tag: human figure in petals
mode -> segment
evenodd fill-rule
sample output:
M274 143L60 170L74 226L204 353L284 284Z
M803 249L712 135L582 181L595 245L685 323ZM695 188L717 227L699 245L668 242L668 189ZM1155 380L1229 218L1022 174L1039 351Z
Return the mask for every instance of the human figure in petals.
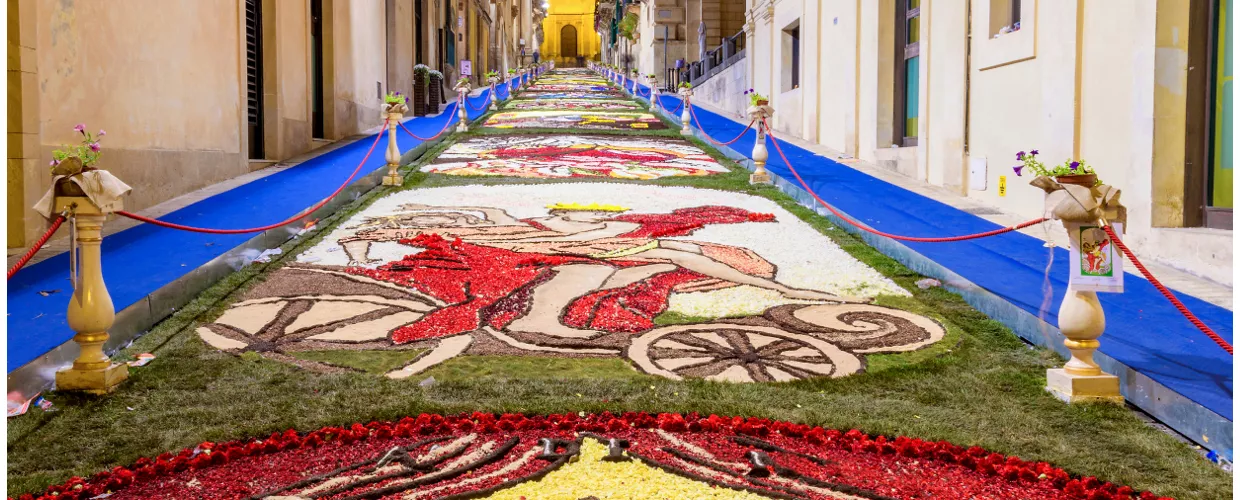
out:
M663 239L688 235L709 224L761 223L774 221L774 216L730 207L710 206L679 209L667 214L624 214L627 208L600 206L552 205L547 216L517 220L502 209L486 207L436 207L404 205L400 214L371 218L354 228L358 232L339 241L352 262L348 271L418 289L450 304L392 332L392 340L398 343L465 333L484 326L570 338L591 338L606 332L639 332L654 327L653 319L665 310L671 292L701 291L743 285L773 290L789 298L839 303L863 300L785 286L774 279L776 268L763 258L746 249L710 243ZM380 265L368 256L371 242L395 241L422 251Z

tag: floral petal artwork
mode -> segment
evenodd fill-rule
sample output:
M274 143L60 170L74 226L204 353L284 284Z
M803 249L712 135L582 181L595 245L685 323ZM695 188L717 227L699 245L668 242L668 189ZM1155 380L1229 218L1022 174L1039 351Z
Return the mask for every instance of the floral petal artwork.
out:
M525 110L570 110L593 111L640 111L640 106L632 101L607 100L599 99L517 99L505 104L504 110L520 111Z
M895 500L921 498L999 500L1070 500L1074 499L1145 500L1159 497L1092 477L1078 478L1046 462L1031 462L973 447L906 437L871 436L854 429L847 432L795 423L757 418L635 413L525 415L477 413L456 415L424 414L395 421L325 427L305 433L291 429L254 439L202 444L89 476L50 486L43 498L108 498L112 500L163 498L292 500L318 498L428 499L575 500L591 498L756 500L770 498L818 500Z
M946 330L937 321L913 313L869 303L877 296L909 295L905 290L855 259L804 222L765 198L724 191L642 185L560 183L549 185L489 186L481 199L476 186L446 187L395 192L350 218L290 264L269 274L213 322L197 329L204 342L231 353L248 352L328 373L347 369L296 355L302 351L418 349L422 354L387 376L403 379L460 355L500 355L625 358L640 372L672 379L693 378L735 383L782 382L819 377L841 377L863 372L866 355L916 350L943 340ZM665 314L701 320L665 326L656 319Z
M472 137L456 143L422 168L426 172L468 176L506 176L536 178L604 177L644 180L675 176L702 176L728 172L726 168L698 147L679 139L656 137L633 137L566 134L562 135L515 135Z
M503 111L490 116L482 126L493 128L568 128L618 130L661 130L669 128L664 122L652 114L646 113L626 113L583 111Z

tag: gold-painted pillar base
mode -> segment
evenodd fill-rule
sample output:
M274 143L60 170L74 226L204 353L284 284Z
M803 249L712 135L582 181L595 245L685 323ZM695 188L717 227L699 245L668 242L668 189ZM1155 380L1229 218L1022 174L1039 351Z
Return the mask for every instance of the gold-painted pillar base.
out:
M73 367L56 372L56 390L61 391L79 391L94 394L107 394L113 392L128 376L128 364L118 363L103 368L86 370Z
M772 180L771 175L766 171L751 173L750 180L750 184L771 184Z
M389 186L399 186L403 184L403 177L398 172L399 166L390 162L387 166L388 168L388 174L382 178L382 185Z
M1069 403L1088 402L1109 402L1119 404L1124 404L1124 398L1120 393L1120 385L1118 377L1104 373L1097 375L1083 375L1073 374L1061 368L1047 370L1047 384L1046 389L1061 400Z

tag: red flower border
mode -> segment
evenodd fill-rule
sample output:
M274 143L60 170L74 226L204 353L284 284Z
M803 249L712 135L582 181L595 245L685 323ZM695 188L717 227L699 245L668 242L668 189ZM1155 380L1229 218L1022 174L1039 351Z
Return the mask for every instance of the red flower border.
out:
M264 439L248 439L221 443L205 442L177 453L165 453L153 458L141 457L133 465L100 472L88 478L74 477L62 484L51 486L42 495L24 494L16 500L84 500L106 493L120 491L138 480L159 477L190 469L200 469L222 464L241 457L258 456L304 447L316 448L336 439L346 444L368 439L469 432L489 433L546 430L586 433L599 433L656 428L675 433L720 432L744 436L765 437L773 434L819 446L831 444L844 451L899 456L954 464L988 476L1016 483L1046 482L1070 497L1088 500L1172 500L1146 491L1137 493L1133 488L1102 481L1095 477L1071 478L1067 472L1044 462L1031 462L973 447L966 448L943 441L930 441L906 437L870 436L857 429L842 432L838 430L761 418L727 417L669 413L657 414L627 412L617 415L607 412L586 415L558 414L530 417L520 414L495 414L476 412L449 416L422 414L416 418L406 417L397 422L355 423L348 427L328 427L302 434L292 429L274 433Z

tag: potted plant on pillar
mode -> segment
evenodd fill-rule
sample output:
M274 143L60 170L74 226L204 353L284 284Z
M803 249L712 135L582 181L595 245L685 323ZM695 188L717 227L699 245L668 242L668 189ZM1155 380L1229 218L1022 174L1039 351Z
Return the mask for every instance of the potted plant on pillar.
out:
M1091 187L1102 184L1093 168L1082 159L1078 160L1067 159L1061 164L1048 168L1036 158L1039 153L1037 149L1026 152L1018 152L1016 156L1017 160L1023 163L1012 168L1017 176L1022 176L1023 170L1028 169L1038 176L1053 177L1059 184L1070 184Z
M487 72L485 75L486 79L490 86L489 104L488 109L490 111L497 111L498 108L496 103L499 98L497 86L502 80L499 73L493 70Z
M399 91L387 93L384 98L384 114L397 114L402 115L408 111L408 97L403 95Z
M444 75L440 72L436 70L432 70L428 72L428 80L429 84L428 93L427 114L438 114L441 104L446 103L443 93L443 86Z
M762 95L757 93L751 88L744 92L744 94L749 96L751 104L751 106L757 107L769 105L769 99Z
M85 124L79 124L73 130L82 135L82 141L76 145L67 145L52 152L53 158L50 164L52 176L65 176L57 182L55 187L57 195L66 196L84 196L85 194L79 185L71 181L70 177L97 169L95 165L101 155L101 146L99 142L106 132L101 129L96 136L85 131Z
M692 86L689 82L681 82L677 87L677 94L683 97L688 97L693 95Z
M427 113L427 93L430 68L423 64L418 64L414 66L413 95L413 104L414 116L425 116Z

